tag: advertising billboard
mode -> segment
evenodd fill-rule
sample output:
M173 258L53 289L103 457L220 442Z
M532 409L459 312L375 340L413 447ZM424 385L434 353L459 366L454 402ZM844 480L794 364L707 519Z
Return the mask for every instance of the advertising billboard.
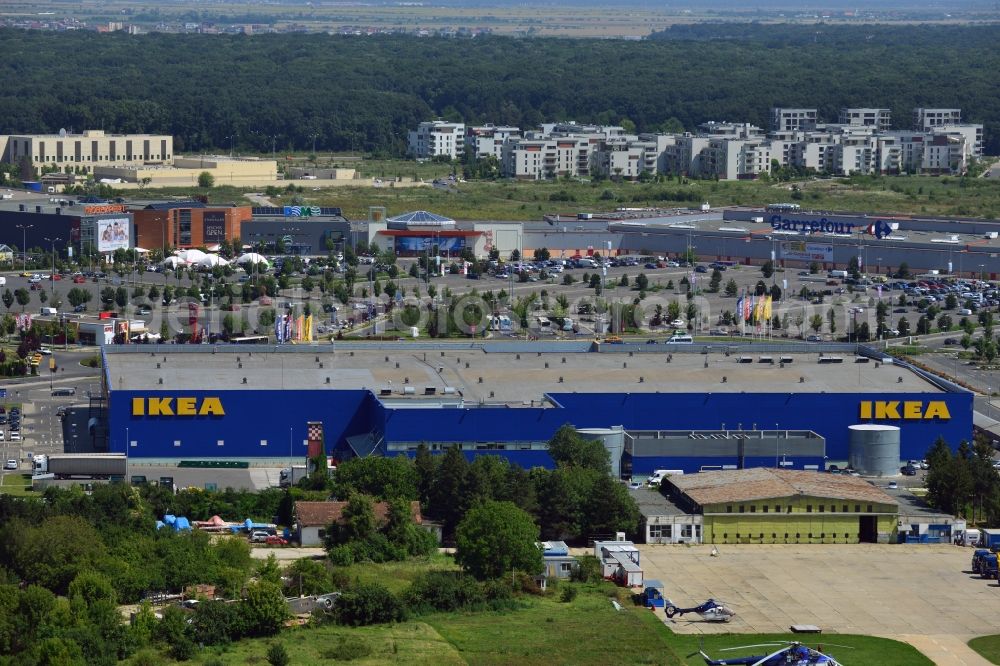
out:
M440 252L460 252L465 246L465 237L406 236L396 238L396 248L400 251L432 251L435 245L438 247Z
M219 211L207 211L203 213L203 238L205 243L219 243L226 240L226 225L225 212Z
M792 241L781 243L781 258L786 260L828 262L833 262L833 246L828 244Z
M112 252L119 249L128 249L130 246L129 238L130 232L130 222L128 218L110 218L106 219L100 219L95 221L97 232L97 248L99 252Z

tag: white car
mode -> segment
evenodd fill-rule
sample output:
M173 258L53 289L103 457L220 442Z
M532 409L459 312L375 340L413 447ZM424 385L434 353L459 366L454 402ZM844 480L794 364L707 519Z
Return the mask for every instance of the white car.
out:
M13 442L20 442L21 440L21 436L19 431L14 431L12 430L10 434L10 441Z
M19 466L17 460L13 459L8 459L5 464L4 469L7 470L17 470Z
M671 322L670 325L675 328L686 328L686 322L682 319L678 318Z

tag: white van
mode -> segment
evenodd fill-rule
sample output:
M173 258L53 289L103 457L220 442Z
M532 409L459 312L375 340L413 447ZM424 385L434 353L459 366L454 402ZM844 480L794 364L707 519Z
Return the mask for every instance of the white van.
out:
M844 278L848 277L848 272L845 270L830 270L828 274L828 278Z
M43 315L53 316L57 315L58 311L55 307L41 307L40 310L40 314Z
M675 335L667 340L667 344L692 344L693 340L692 336L688 335Z
M654 471L652 475L647 478L647 483L652 486L658 486L665 477L674 475L679 476L684 474L684 470L659 469Z

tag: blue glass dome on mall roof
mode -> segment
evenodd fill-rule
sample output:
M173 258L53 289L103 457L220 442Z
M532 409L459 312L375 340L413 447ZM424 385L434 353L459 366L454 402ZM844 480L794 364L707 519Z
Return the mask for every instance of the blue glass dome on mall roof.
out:
M423 210L419 210L402 214L388 219L388 222L397 224L414 225L448 225L456 223L453 219L442 216Z

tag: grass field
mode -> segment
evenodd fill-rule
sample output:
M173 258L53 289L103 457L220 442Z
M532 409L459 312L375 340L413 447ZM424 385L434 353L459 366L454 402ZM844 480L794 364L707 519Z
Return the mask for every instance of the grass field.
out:
M990 635L974 638L968 642L969 647L971 648L993 664L1000 664L1000 635Z
M461 183L450 189L427 187L399 188L341 187L310 190L294 195L313 205L340 206L349 219L366 219L369 206L386 206L389 216L416 209L425 209L461 220L540 220L543 214L612 211L619 207L690 207L705 201L716 207L728 205L761 205L781 201L797 201L804 209L1000 218L1000 180L900 176L879 178L813 179L794 183L697 181L650 183L581 182L573 180L534 182L501 181ZM404 161L364 162L363 172L409 175L419 168L429 180L441 166L446 174L448 165L419 165ZM212 203L230 203L242 199L246 190L219 186L207 192ZM172 196L183 197L205 192L194 188L147 190L142 197ZM276 203L291 199L287 194L277 198Z
M0 476L0 493L18 496L30 496L35 495L31 489L31 476L26 474L7 473Z

